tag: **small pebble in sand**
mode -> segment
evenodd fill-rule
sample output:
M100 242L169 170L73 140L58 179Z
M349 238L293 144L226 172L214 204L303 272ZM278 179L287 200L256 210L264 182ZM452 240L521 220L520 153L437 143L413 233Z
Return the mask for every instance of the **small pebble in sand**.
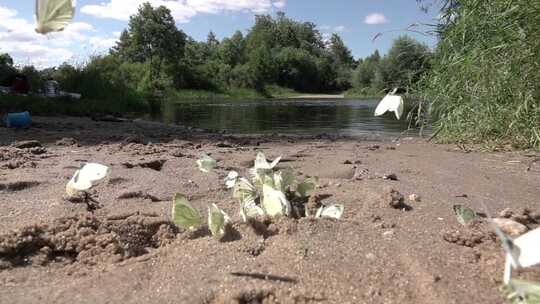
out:
M421 197L417 194L413 194L415 193L411 194L410 194L408 198L409 198L409 201L414 202L419 202L421 201Z
M11 146L20 149L25 149L38 147L42 147L42 145L39 141L35 140L28 140L26 141L17 141L11 144Z
M382 178L386 180L397 181L398 181L398 178L396 174L392 173L388 174L384 174Z
M387 230L389 231L385 231L383 234L383 238L384 237L388 239L393 237L395 233L394 230Z
M514 214L514 212L509 208L507 208L503 210L499 213L499 217L502 218L511 218Z
M396 190L392 189L391 189L385 194L384 198L385 202L387 202L389 206L396 209L400 209L404 207L404 198L402 194Z
M69 138L65 137L58 140L57 140L55 144L59 146L69 146L76 145L77 143L77 141L73 138Z
M373 253L369 253L365 255L366 259L371 260L375 260L376 258L376 257Z

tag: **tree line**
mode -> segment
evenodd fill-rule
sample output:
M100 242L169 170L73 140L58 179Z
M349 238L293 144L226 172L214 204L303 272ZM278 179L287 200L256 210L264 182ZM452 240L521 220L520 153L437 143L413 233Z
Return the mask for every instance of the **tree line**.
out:
M77 66L65 63L57 67L40 71L30 66L17 71L8 55L0 56L0 84L7 84L10 73L22 73L30 77L34 87L39 87L40 82L49 77L55 78L65 90L70 90L91 98L133 98L164 94L171 90L194 89L200 90L225 91L236 88L253 89L263 94L272 95L268 90L269 86L285 87L300 92L341 92L350 90L367 95L380 95L384 89L400 86L408 86L416 82L429 68L431 53L428 47L409 37L404 36L396 39L387 55L381 56L377 51L367 58L356 60L340 36L334 33L326 40L314 23L295 21L281 12L274 17L267 15L256 15L254 25L244 34L240 31L220 41L211 31L205 41L196 41L177 27L169 9L163 6L153 7L147 2L139 7L137 14L131 16L127 27L121 34L118 43L105 55L91 57L86 64Z

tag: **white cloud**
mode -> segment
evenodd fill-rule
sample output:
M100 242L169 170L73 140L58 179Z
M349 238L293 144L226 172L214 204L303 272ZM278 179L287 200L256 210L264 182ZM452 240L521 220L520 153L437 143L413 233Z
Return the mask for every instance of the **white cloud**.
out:
M258 14L268 12L274 7L280 9L286 6L285 0L180 0L176 1L166 0L109 0L96 5L85 5L81 7L81 12L95 17L120 20L125 21L129 20L129 17L137 12L138 7L144 2L148 2L155 7L163 5L169 8L176 21L182 23L189 22L191 18L201 13L212 14L218 14L225 11L254 13Z
M283 9L286 5L286 1L284 0L280 0L282 1L277 1L273 2L273 6L278 9Z
M347 27L343 25L333 26L325 25L323 25L319 27L319 29L325 32L338 33L347 31Z
M372 13L365 17L364 22L365 23L370 25L374 25L388 23L389 21L386 16L380 13Z
M35 26L34 22L18 17L18 11L0 6L0 52L6 52L12 56L17 64L31 64L43 68L57 65L70 60L74 59L75 53L74 49L88 43L95 49L104 47L111 44L110 38L89 37L90 34L95 32L94 27L90 24L83 22L74 22L67 25L63 31L42 35L35 32Z
M92 52L99 52L108 51L111 47L115 46L118 39L116 38L92 37L89 39L89 43L92 49Z

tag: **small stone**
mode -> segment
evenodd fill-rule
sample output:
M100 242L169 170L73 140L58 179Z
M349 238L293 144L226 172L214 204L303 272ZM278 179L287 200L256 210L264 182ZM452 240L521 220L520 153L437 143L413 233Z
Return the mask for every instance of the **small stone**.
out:
M131 144L147 144L146 140L145 140L144 136L135 134L131 134L126 136L125 136L122 141L123 146L124 145Z
M44 154L48 151L45 148L41 147L34 147L29 149L30 153L34 154L35 155L39 155Z
M346 160L342 163L345 164L351 164L353 163L349 160Z
M383 176L382 178L386 180L398 181L398 178L396 174L392 173L384 175Z
M10 146L20 149L25 149L29 148L42 147L42 145L39 141L35 140L30 140L26 141L19 141L12 143L12 145Z
M387 238L391 238L393 237L395 233L394 230L387 230L389 231L385 231L383 234L383 237Z
M133 163L127 162L121 164L126 168L130 169L135 167L148 168L156 171L160 171L167 160L163 159L155 159L157 160L141 161L137 163Z
M365 168L361 169L362 168L356 168L353 176L353 180L363 180L368 177L369 173L369 169Z
M175 149L177 150L173 150L170 154L172 155L170 156L177 157L184 157L186 156L182 151L181 149Z
M514 214L514 212L509 208L507 208L503 210L499 213L499 217L502 218L507 218L505 219L511 218Z
M392 189L389 189L391 190L387 193L386 193L384 198L388 205L396 209L400 209L404 207L404 196L396 190Z
M224 142L220 142L216 144L216 147L221 148L232 148L233 146L232 144L226 141Z
M369 253L365 255L366 259L371 260L375 260L376 258L376 257L373 253Z
M496 218L492 220L500 227L500 228L503 232L511 236L516 237L520 236L528 231L528 228L524 225L510 219L502 218Z
M59 140L54 143L59 146L69 146L76 145L77 143L77 141L75 139L71 138L63 138Z
M419 195L415 194L410 194L408 198L409 198L409 201L414 202L419 202L421 201L421 197Z

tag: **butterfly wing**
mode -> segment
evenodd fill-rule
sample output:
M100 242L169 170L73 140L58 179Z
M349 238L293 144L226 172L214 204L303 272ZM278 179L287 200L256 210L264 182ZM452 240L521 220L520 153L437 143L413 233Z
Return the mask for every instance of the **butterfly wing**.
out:
M326 207L321 210L317 212L317 216L315 217L327 217L331 218L340 219L342 216L344 210L344 206L342 205L332 205L327 207Z
M264 170L272 169L271 164L269 164L265 156L262 152L259 152L256 157L254 164L254 168L257 170L258 169L266 169Z
M239 178L235 184L233 195L233 197L238 199L242 202L246 200L255 200L255 199L257 195L255 187L246 179L244 178Z
M217 163L216 160L205 154L203 154L203 156L199 159L196 162L199 168L199 170L205 173L207 173L209 172L216 167Z
M453 208L456 218L460 224L465 225L466 225L472 221L476 218L476 214L475 211L469 208L465 207L461 205L454 205Z
M403 114L404 108L404 101L402 97L400 96L395 96L393 97L398 97L398 99L394 101L393 106L395 106L394 110L393 110L397 119L399 120Z
M519 248L519 253L518 260L520 267L530 267L535 265L540 264L540 227L521 236L514 240L514 244Z
M80 191L84 191L89 189L92 187L92 183L90 181L81 179L80 176L81 170L77 170L66 186L66 191L68 195L72 196L76 194L76 193Z
M174 198L172 212L173 222L177 225L185 229L194 229L202 224L202 219L200 214L197 209L191 206L187 199L183 194L177 193Z
M387 112L390 108L391 104L391 99L392 95L386 95L379 103L377 107L376 108L374 115L376 116L380 116Z
M272 217L278 216L282 215L287 216L289 215L291 210L291 206L284 193L271 187L271 186L265 183L263 186L263 195L262 206L265 212Z
M225 224L230 220L229 216L216 205L212 204L208 210L208 222L209 228L213 236L217 236L225 234Z
M270 165L271 170L272 169L278 164L282 157L280 156L275 159L273 161Z
M109 171L109 167L100 164L94 163L89 163L84 165L80 171L79 178L79 180L86 182L87 181L91 183L91 184L104 178L108 175Z
M235 187L239 174L235 171L230 171L226 178L224 179L227 189L230 189Z
M37 23L36 32L43 34L46 34L50 32L63 30L66 25L71 21L74 15L74 1L70 0L36 0L36 15Z
M264 210L258 206L257 205L253 199L247 199L242 202L241 203L240 213L244 221L247 221L248 218L254 218L260 216L264 216Z
M309 177L311 178L306 178L303 182L297 185L297 189L296 190L300 197L305 197L309 196L312 191L317 187L318 179L314 177Z

